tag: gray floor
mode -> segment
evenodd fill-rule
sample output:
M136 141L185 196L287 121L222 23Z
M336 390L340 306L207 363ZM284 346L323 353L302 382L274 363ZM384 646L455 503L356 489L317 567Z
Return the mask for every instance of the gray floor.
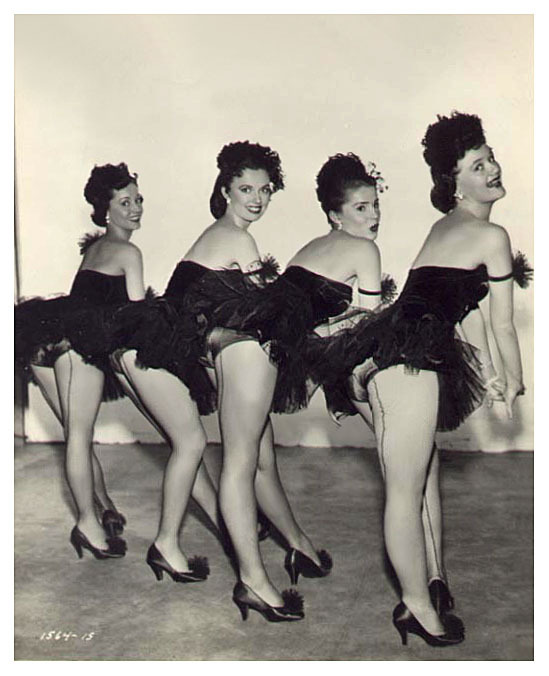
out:
M208 556L212 573L205 584L178 585L166 578L159 584L143 560L155 532L163 467L167 453L165 446L133 445L97 447L115 500L128 519L126 534L129 550L124 560L97 561L88 555L79 561L67 538L73 525L70 500L63 479L63 448L60 444L17 444L15 459L15 659L20 660L532 660L533 652L533 454L443 453L443 482L446 528L446 560L457 609L467 628L467 639L462 645L442 650L431 648L412 635L404 648L391 624L391 610L398 600L384 564L381 528L382 490L374 450L314 448L280 448L280 469L297 516L318 547L326 547L334 557L334 574L321 580L299 579L299 590L305 597L306 615L304 622L272 625L253 612L245 624L230 599L235 576L216 539L193 508L181 532L184 551ZM284 550L270 538L261 545L269 573L279 589L290 586L283 566ZM207 463L216 473L221 449L210 445L207 452Z

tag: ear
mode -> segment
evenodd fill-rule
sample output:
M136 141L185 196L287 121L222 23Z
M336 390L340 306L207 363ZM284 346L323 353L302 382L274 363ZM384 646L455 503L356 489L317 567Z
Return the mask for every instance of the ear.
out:
M230 198L227 190L223 185L220 189L220 191L222 195L225 199L228 202Z
M339 227L341 227L341 221L339 216L338 213L333 210L329 210L328 215L330 222L335 224Z

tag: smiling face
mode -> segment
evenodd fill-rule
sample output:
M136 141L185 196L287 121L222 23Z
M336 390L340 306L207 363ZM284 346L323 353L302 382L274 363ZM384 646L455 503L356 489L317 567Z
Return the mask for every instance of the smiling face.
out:
M241 176L237 176L232 179L229 190L222 188L222 193L228 202L227 213L232 216L238 225L242 225L256 221L266 212L272 193L271 185L268 173L263 169L245 169Z
M380 217L380 210L376 187L369 185L363 184L354 188L348 188L345 193L345 201L337 212L330 212L331 220L337 224L341 229L352 235L375 240L379 229Z
M109 207L107 212L110 224L126 230L134 231L140 228L140 221L143 211L143 198L140 193L136 184L130 183L126 187L119 190L113 190L113 195L109 203Z
M495 159L492 149L485 144L476 149L472 149L466 152L463 158L457 162L456 185L456 192L462 195L463 199L479 204L490 204L502 198L506 193L501 180L501 168Z

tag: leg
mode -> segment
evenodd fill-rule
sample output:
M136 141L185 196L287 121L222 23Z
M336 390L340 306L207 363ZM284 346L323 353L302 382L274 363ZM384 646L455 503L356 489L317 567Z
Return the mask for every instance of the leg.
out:
M426 544L427 564L428 580L439 579L446 580L446 576L442 551L442 510L439 479L439 453L435 443L434 445L428 470L422 509L422 518Z
M148 418L154 420L156 424L170 444L172 450L164 474L161 519L158 533L155 540L156 547L175 569L182 572L189 571L188 560L179 548L179 532L206 444L206 437L195 404L191 399L185 386L178 378L163 370L157 369L141 369L135 365L135 351L130 351L121 355L119 363L123 374L138 399L140 407L146 410Z
M93 471L91 447L94 426L101 400L104 376L100 370L84 362L77 353L70 351L59 357L55 365L55 373L58 386L59 400L66 440L66 469L67 479L77 508L78 516L77 525L94 547L106 549L105 534L97 519L94 507L93 482Z
M286 539L290 548L299 550L320 565L320 561L312 543L297 523L283 487L279 474L274 446L274 438L271 420L269 418L260 442L259 457L257 471L255 479L255 490L258 503L264 513Z
M267 420L276 381L276 370L258 343L247 341L227 346L215 359L219 407L220 426L223 444L223 464L220 478L219 493L220 505L238 560L241 580L250 587L268 604L278 606L283 604L282 598L269 580L260 555L257 533L257 511L254 484L257 466L260 442Z
M401 584L403 601L429 633L442 634L444 629L430 601L427 583L426 545L422 521L422 505L429 462L432 453L438 406L438 382L436 372L422 371L413 375L406 372L402 366L395 366L377 374L369 384L368 393L371 404L379 456L385 479L386 494L384 524L385 540L388 554Z
M428 467L422 510L422 520L425 537L428 577L429 581L437 578L446 580L442 555L442 513L439 480L439 458L436 444L433 444L433 452ZM353 400L353 404L369 428L375 433L370 405L364 402Z
M32 369L39 388L44 398L61 425L64 426L63 420L61 403L59 399L58 388L59 381L66 382L68 379L68 371L70 365L68 360L61 359L55 370L49 367L33 366ZM92 457L94 484L94 499L98 507L101 512L106 509L111 509L116 511L116 507L108 494L102 468L92 444L91 451Z
M217 496L217 489L210 476L204 461L201 461L196 476L191 495L219 531L221 527ZM122 369L122 365L119 358L117 359L118 369L117 375L127 395L142 414L166 441L171 447L172 444L165 431L154 416L152 412L154 406L150 409L146 408L137 391ZM134 365L132 374L135 370L135 351L127 351L126 361ZM144 370L140 369L141 375ZM162 370L163 373L170 374Z

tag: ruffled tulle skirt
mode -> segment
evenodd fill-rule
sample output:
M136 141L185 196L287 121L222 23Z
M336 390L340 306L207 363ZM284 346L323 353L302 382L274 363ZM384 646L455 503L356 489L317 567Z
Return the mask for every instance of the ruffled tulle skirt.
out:
M483 402L485 392L475 348L458 337L453 324L431 313L425 308L398 302L384 310L363 315L352 328L341 329L328 338L312 337L308 340L304 357L311 380L323 388L328 409L337 418L357 413L352 401L368 401L367 385L377 372L402 363L412 372L422 369L438 372L439 398L437 429L442 432L455 429Z
M102 371L105 377L102 398L104 402L124 397L124 392L111 366L107 352L89 353L82 349L80 344L89 335L106 334L102 320L102 312L100 308L86 308L74 297L65 295L47 299L38 297L23 301L15 306L15 365L26 381L35 382L31 366L53 367L59 357L70 350L78 352L85 362L91 364Z
M271 411L278 413L292 413L307 406L311 396L309 371L303 357L308 337L314 325L310 303L302 291L282 278L263 287L254 285L242 276L219 275L204 276L199 286L190 289L182 298L179 306L181 315L198 317L203 323L203 332L197 343L203 360L211 350L210 337L212 330L219 326L233 332L237 341L246 335L260 344L277 371L277 377Z

